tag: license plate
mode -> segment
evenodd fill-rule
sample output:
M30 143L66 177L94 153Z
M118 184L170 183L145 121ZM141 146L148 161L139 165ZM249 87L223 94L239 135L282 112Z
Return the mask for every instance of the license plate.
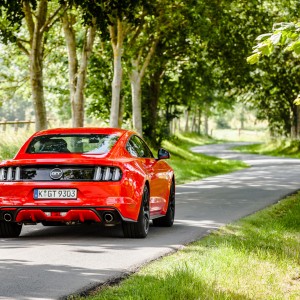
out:
M34 189L34 199L77 199L77 189Z

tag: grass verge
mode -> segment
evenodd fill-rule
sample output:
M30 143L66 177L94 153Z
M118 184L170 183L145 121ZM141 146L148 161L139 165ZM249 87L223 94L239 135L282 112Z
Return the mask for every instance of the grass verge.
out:
M258 154L262 154L267 155L285 157L300 158L300 141L296 140L284 139L286 140L273 140L266 143L260 144L255 144L243 146L236 147L233 149L243 152Z
M128 299L177 299L244 299L300 299L300 236L299 232L300 226L300 194L296 194L273 206L220 229L201 240L188 245L184 249L150 264L116 286L105 288L88 297L76 299L94 300Z
M164 141L163 145L171 154L171 158L168 162L173 168L175 172L176 182L178 184L200 179L205 177L227 173L247 167L247 165L240 161L226 160L213 157L209 157L202 154L190 152L190 148L201 145L212 143L217 143L217 141L201 136L194 134L183 134L185 135L178 134L176 137L169 141Z

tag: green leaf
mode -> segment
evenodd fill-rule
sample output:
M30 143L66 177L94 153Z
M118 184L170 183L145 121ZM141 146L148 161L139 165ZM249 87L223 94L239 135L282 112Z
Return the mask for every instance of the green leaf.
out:
M288 34L286 32L282 32L281 39L281 44L284 45L286 44L288 38Z
M300 105L300 95L299 93L296 99L295 99L293 103L296 105Z
M295 42L289 44L286 48L287 51L294 51L296 55L300 55L300 42L299 40Z
M259 61L261 54L262 53L257 52L259 53L256 53L248 57L247 58L247 62L250 64L255 64Z
M281 32L274 34L270 37L270 41L271 41L273 45L278 45L276 44L280 43L281 37L282 36Z
M255 39L258 41L263 41L267 39L271 36L272 36L272 33L267 33L265 34L260 35Z
M267 56L268 56L272 53L273 49L273 48L271 44L261 44L259 48L259 51L260 49L262 55Z
M295 23L291 22L282 22L280 23L275 23L273 26L273 31L284 31L288 30L289 31L293 31L295 28Z

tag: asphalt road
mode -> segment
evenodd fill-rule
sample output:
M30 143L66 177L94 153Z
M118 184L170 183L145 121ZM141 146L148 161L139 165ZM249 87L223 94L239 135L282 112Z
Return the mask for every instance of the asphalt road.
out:
M151 227L148 237L142 240L128 239L123 238L121 228L113 228L103 229L98 226L54 227L32 226L25 226L20 237L16 239L0 239L0 299L8 300L13 299L59 299L76 292L80 292L96 286L110 279L118 277L125 273L131 272L143 264L177 249L189 242L202 237L211 231L229 222L250 214L276 202L286 195L300 189L300 160L241 154L228 150L231 144L195 147L194 151L231 159L240 159L245 161L253 167L225 175L213 177L188 184L177 186L176 193L176 222L172 228L159 228Z

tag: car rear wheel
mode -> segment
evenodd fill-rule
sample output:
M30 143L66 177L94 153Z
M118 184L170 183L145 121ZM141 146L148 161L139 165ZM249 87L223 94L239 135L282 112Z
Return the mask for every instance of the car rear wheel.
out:
M172 226L174 222L175 212L175 187L174 180L171 185L170 190L169 200L167 212L165 216L155 219L153 219L153 225L157 227L170 227Z
M122 223L124 236L127 238L144 238L147 236L149 229L150 216L149 201L149 190L147 186L145 186L143 192L142 201L139 214L138 221L134 223L132 222L124 222Z
M17 237L20 235L22 228L22 224L11 222L0 221L0 237L5 238L12 238Z

